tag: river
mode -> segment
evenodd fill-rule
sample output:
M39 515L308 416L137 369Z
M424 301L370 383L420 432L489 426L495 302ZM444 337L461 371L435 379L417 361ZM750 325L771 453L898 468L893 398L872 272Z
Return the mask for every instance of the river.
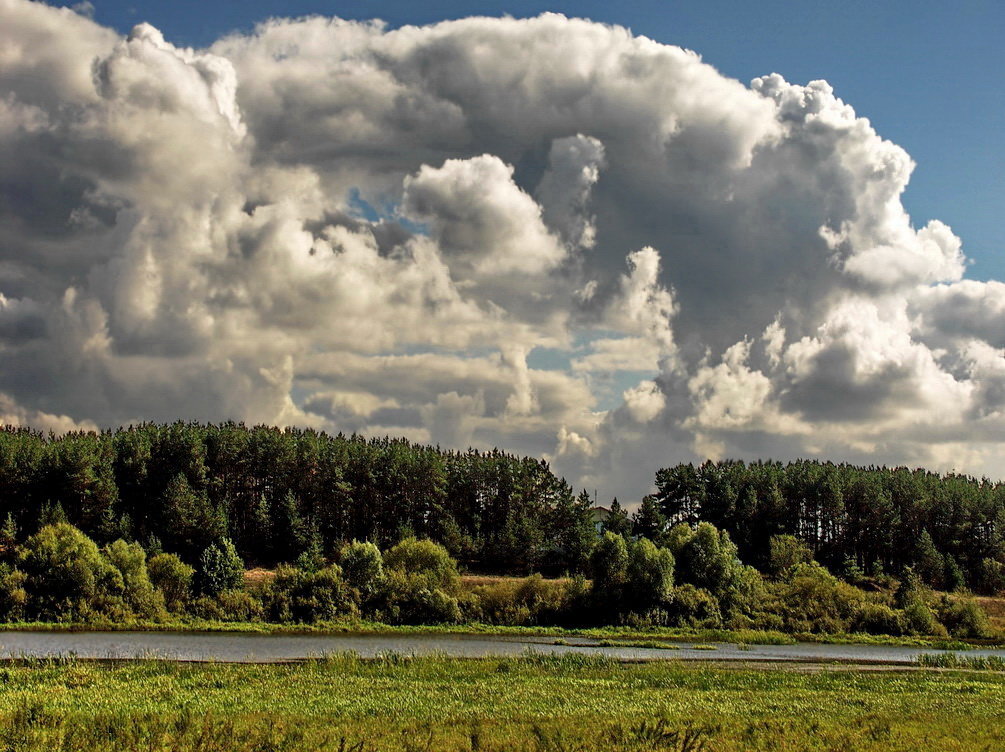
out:
M734 643L715 643L696 648L692 642L670 643L678 649L600 646L595 639L568 637L557 642L553 637L437 634L390 635L307 635L187 632L0 632L0 659L71 656L89 659L124 659L147 658L183 661L207 661L264 663L307 659L334 653L354 653L365 658L390 653L406 655L439 655L462 658L520 656L530 652L551 655L580 654L606 656L621 660L659 660L663 659L769 661L843 662L895 665L912 664L920 654L944 652L927 648L866 645L841 645L806 643L791 645L738 645ZM1005 649L968 650L966 655L995 655L1005 659Z

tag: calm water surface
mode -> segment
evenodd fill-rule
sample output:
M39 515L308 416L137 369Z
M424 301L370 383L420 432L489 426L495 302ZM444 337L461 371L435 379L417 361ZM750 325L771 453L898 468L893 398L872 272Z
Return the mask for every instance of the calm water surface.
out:
M602 655L624 660L686 659L691 660L800 661L844 661L890 664L911 664L921 654L942 651L912 647L813 644L740 646L728 643L715 643L715 650L695 649L691 642L675 643L680 648L673 650L646 648L600 647L596 640L585 638L563 638L568 644L556 645L553 637L462 635L274 635L266 634L143 632L0 632L0 658L75 656L82 658L154 658L184 661L271 662L305 659L332 653L355 653L362 657L373 657L390 652L408 655L443 655L453 657L498 657L523 655L529 652L552 655L575 654ZM967 655L996 655L1005 659L1005 649L967 651Z

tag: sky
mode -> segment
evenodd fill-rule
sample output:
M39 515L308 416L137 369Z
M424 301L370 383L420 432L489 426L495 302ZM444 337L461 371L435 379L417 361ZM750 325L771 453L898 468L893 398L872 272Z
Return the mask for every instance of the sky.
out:
M106 0L94 3L93 18L126 34L138 21L149 21L177 44L205 46L231 31L249 31L265 18L316 14L360 20L380 18L392 26L430 23L473 15L528 17L551 11L623 26L658 41L692 49L724 74L744 82L776 71L795 84L823 78L885 137L905 148L917 164L903 202L918 223L937 217L951 225L964 242L975 279L1005 278L1005 244L998 220L1005 212L1005 100L1002 89L1005 66L1005 5L995 0L963 0L951 4L940 0L851 0L839 3L816 0L764 0L754 3L737 0L637 0L633 2L460 2L443 0L421 3L401 1L326 2L322 1L278 2L274 0L196 2L185 0L169 3Z
M144 420L238 420L410 438L456 448L496 446L545 458L574 485L633 502L650 490L656 468L680 461L806 457L930 467L1000 477L1005 448L1005 266L1001 250L1003 152L1002 7L991 2L693 3L460 4L456 3L87 3L64 7L20 0L0 0L0 423L56 430L108 427Z

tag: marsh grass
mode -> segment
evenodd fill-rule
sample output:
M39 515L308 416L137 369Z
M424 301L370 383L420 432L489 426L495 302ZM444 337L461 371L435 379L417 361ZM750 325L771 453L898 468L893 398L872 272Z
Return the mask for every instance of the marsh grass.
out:
M665 650L680 650L682 645L666 640L642 639L627 639L623 640L611 639L604 639L599 641L598 645L601 647L615 647L638 648L656 649Z
M278 665L190 664L150 661L27 660L0 665L0 752L225 752L645 752L823 752L827 750L887 751L1005 749L1005 674L921 671L862 672L845 668L787 669L667 661L630 665L579 652L562 655L529 654L513 658L463 660L389 653L371 661L341 652L300 663Z
M953 668L998 671L1005 671L1005 658L997 656L982 656L960 655L953 652L948 653L919 655L916 661L919 666L934 668Z

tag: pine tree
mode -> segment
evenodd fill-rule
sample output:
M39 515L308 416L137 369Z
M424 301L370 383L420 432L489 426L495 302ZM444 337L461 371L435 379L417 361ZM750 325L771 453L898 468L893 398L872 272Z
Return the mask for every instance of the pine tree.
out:
M39 517L39 528L68 522L63 506L57 501L54 505L50 502L46 502L41 509Z
M602 532L610 532L623 537L630 537L632 533L632 523L626 510L621 505L616 496L612 502L607 519L602 522L601 529Z
M946 564L944 558L936 548L933 540L927 529L923 529L916 546L915 561L915 570L923 581L936 588L942 587L945 581Z
M8 513L4 524L0 530L0 561L11 561L15 558L18 540L18 530L16 522L12 513Z
M653 541L659 541L666 530L667 521L652 496L647 495L633 517L632 531L635 537L643 537Z

